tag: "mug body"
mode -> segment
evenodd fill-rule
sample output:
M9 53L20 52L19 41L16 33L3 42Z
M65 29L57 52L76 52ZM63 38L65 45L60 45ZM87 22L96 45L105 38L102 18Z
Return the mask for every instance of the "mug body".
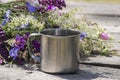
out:
M70 30L64 29L48 29L41 31L41 53L40 51L41 55L41 70L48 73L73 73L77 71L79 66L78 61L77 54L79 54L79 34L81 34L77 31Z

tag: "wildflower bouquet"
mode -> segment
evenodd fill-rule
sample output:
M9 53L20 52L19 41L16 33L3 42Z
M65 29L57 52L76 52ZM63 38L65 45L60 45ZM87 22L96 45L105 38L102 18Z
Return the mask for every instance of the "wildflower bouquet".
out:
M80 17L79 19L75 18L76 12L79 12L75 9L67 12L62 11L63 7L66 7L66 4L64 0L27 0L25 1L21 1L8 3L4 4L0 4L0 20L1 24L0 29L0 64L7 63L13 61L19 64L23 64L25 62L30 62L31 59L28 53L27 44L27 39L30 33L37 32L39 32L44 29L49 28L58 28L75 29L80 31L81 32L80 39L80 53L86 54L90 54L92 51L96 50L102 52L100 53L104 53L108 52L109 46L106 44L104 44L104 40L106 40L110 39L108 35L105 31L105 30L100 27L97 24L89 22L85 17ZM40 55L40 44L37 40L33 40L32 42L34 53L35 51L35 55Z

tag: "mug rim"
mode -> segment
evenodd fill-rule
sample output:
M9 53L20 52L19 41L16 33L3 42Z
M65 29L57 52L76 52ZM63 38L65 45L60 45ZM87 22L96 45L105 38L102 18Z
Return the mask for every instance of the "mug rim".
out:
M48 37L52 37L61 38L72 37L79 36L80 35L80 31L73 29L69 29L57 28L48 28L50 29L45 29L41 31L40 30L40 35L47 36ZM63 36L61 35L59 36L55 35L51 35L42 33L42 32L47 31L50 30L62 30L74 32L77 34L67 35Z

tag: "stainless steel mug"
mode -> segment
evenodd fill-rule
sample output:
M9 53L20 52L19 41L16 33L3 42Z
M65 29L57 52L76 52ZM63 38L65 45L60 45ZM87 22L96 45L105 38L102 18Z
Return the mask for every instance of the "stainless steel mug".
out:
M44 30L39 33L34 33L30 34L30 35L28 39L28 49L31 56L34 60L39 61L40 61L41 71L49 73L73 73L77 71L79 66L78 60L79 52L79 41L80 43L79 38L80 33L81 32L72 30L64 29L46 29ZM40 53L41 53L40 57L35 56L32 50L31 44L32 38L33 37L38 37L39 35L40 41L41 50Z

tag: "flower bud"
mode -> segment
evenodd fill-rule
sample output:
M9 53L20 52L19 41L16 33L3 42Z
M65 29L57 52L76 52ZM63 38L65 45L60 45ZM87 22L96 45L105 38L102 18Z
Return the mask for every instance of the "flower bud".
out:
M104 33L102 33L98 36L103 40L109 40L109 38L108 34L103 32Z

